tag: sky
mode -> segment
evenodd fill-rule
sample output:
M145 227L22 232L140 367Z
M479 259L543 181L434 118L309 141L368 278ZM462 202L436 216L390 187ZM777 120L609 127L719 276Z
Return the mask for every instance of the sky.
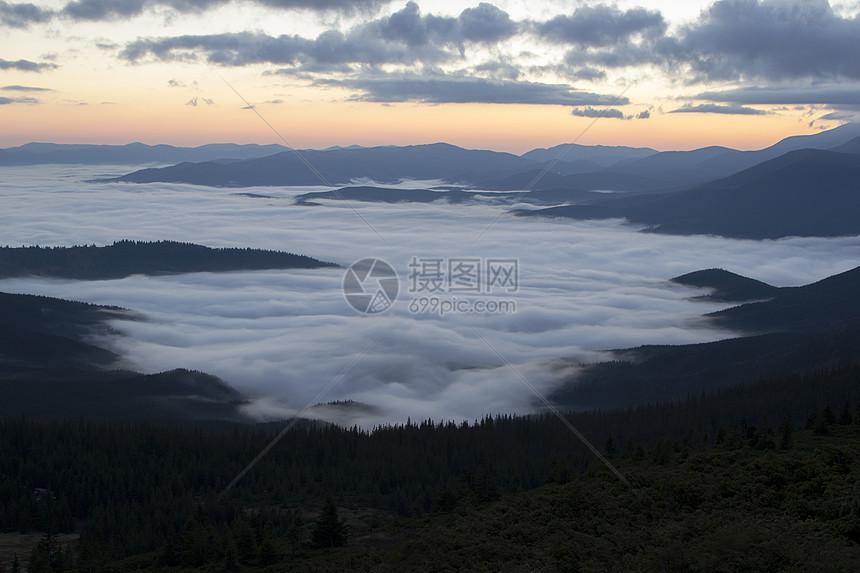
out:
M784 137L837 126L860 116L860 3L856 0L653 0L608 2L535 0L450 1L438 0L49 0L37 3L0 1L0 148L36 141L119 144L133 142L197 145L215 142L284 143L300 148L323 148L334 145L417 144L444 141L466 147L521 152L566 142L688 149L714 144L749 150L769 146Z

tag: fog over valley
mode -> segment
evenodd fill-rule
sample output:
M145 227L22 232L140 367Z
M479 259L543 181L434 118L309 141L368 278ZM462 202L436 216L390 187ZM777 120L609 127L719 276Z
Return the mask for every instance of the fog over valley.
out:
M716 237L646 234L621 220L589 221L511 216L509 207L478 201L458 205L324 201L319 205L295 205L292 197L324 187L227 189L177 184L83 183L92 178L128 172L123 166L42 166L8 168L1 186L0 245L106 245L122 239L142 241L174 240L216 247L247 247L292 252L343 265L338 269L244 271L153 276L136 275L116 280L82 281L29 277L0 280L0 292L35 294L124 307L141 312L147 320L112 322L120 333L97 342L117 353L135 370L152 373L175 368L196 369L219 376L252 400L245 409L257 419L281 419L302 410L331 382L338 379L321 401L356 401L370 407L317 409L308 414L335 422L366 426L410 419L471 420L488 414L536 412L536 398L520 375L546 396L577 374L579 364L610 359L603 351L649 344L686 344L732 337L734 333L710 329L699 317L733 304L690 300L706 291L666 282L669 278L699 269L722 268L778 286L803 285L858 266L858 237L749 241ZM416 313L408 304L421 293L410 293L410 262L414 259L517 259L519 276L517 292L484 294L439 294L443 299L513 301L516 310L493 313ZM363 315L348 305L342 290L345 267L368 256L385 260L398 272L400 290L395 304L383 314ZM439 182L412 182L402 188L426 188Z

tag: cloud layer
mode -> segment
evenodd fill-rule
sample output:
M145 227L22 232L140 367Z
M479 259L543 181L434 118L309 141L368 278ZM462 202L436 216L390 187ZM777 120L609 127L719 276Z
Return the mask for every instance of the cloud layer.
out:
M29 72L39 72L47 70L56 69L58 65L43 62L41 63L22 59L15 61L11 61L0 58L0 70L13 70Z
M310 189L245 189L271 198L236 195L233 190L176 185L89 185L75 182L97 175L91 168L67 167L9 168L0 189L0 244L103 244L119 239L174 239L216 246L246 246L294 251L347 265L366 256L380 257L391 263L401 275L401 296L389 312L373 316L358 315L346 302L341 291L343 270L286 271L146 277L92 283L30 279L1 281L0 290L41 294L130 307L143 312L149 320L116 324L127 336L106 341L139 368L150 372L183 366L215 373L257 400L255 412L282 416L302 409L326 384L338 379L324 400L360 400L377 408L349 421L366 424L422 418L471 420L488 412L531 412L534 397L510 366L547 394L583 362L601 358L599 350L653 343L679 343L712 340L727 334L702 329L696 318L720 307L687 300L697 292L668 284L664 279L705 267L721 267L779 285L802 284L856 266L857 238L787 240L772 242L735 241L711 237L678 237L643 234L618 222L572 222L503 216L478 242L472 242L501 209L491 205L354 205L365 221L341 203L306 208L292 205L291 196ZM411 257L519 258L520 292L502 296L516 302L516 312L496 314L413 314L409 311L408 274ZM386 238L384 243L364 221Z
M586 106L606 106L620 87L656 77L669 86L702 85L699 97L682 96L692 103L672 111L763 116L767 110L746 107L751 104L777 106L790 100L794 105L824 105L831 118L846 118L858 112L860 85L860 18L842 4L837 12L827 0L715 0L689 21L670 20L657 2L648 7L624 7L600 1L568 5L540 4L541 20L512 15L515 6L484 1L461 9L430 0L396 3L384 0L255 0L245 3L250 10L268 10L279 16L300 13L318 23L311 32L286 26L288 33L270 33L258 27L212 26L207 14L237 8L227 0L74 0L53 8L0 0L0 27L24 29L63 24L60 28L159 17L168 25L180 21L183 25L164 29L197 31L159 35L143 32L136 39L96 40L103 53L127 65L190 63L228 67L254 67L263 75L287 77L289 82L311 87L342 87L347 101L442 103L506 103L583 106L575 115L590 116ZM0 61L0 70L43 72L56 69L59 65L30 58ZM635 118L637 112L610 110L604 117ZM659 110L653 101L620 100L615 105L639 104ZM709 85L730 82L730 88L715 92ZM200 20L206 26L184 25Z
M443 72L433 66L455 64L486 45L503 52L506 42L513 39L563 48L563 60L531 69L553 70L563 76L588 81L606 78L607 71L647 67L694 84L731 80L762 82L834 79L860 81L860 67L854 54L860 53L860 19L838 16L825 0L717 0L694 21L673 30L660 11L636 7L625 10L606 3L584 5L542 21L514 21L508 13L488 2L464 10L456 17L424 13L417 2L410 2L397 12L341 30L329 30L312 39L295 35L271 36L257 32L150 38L141 38L127 44L120 57L135 63L151 57L165 62L201 58L213 64L235 66L267 64L279 66L278 73L290 75L315 74L316 84L339 85L361 92L355 99L367 101L471 102L475 101L550 104L565 103L545 94L558 86L521 79L529 75L529 66L512 64L510 53L503 68L490 62ZM764 113L753 109L699 106L698 112L750 115ZM493 80L505 79L496 98L484 94ZM407 66L397 73L380 71L383 65ZM504 78L489 76L494 71L504 73ZM591 102L573 102L568 105L585 105ZM681 107L680 113L695 110Z

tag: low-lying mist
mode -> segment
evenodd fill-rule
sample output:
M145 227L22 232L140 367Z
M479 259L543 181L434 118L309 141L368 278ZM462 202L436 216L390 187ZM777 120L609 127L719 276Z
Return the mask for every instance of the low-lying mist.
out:
M0 245L109 244L118 239L187 241L207 245L263 248L295 252L346 266L367 256L385 259L400 275L400 293L394 305L382 314L364 315L351 308L342 292L344 269L206 273L88 282L31 278L0 281L1 291L39 294L130 308L145 314L147 321L122 321L113 325L125 335L102 341L140 371L154 372L183 366L216 374L254 400L250 409L263 419L286 417L302 409L325 387L337 379L322 401L355 400L372 408L329 408L313 412L337 422L362 425L420 419L473 419L489 414L533 411L535 396L520 378L520 374L545 395L575 374L578 364L607 358L600 350L651 344L707 342L733 334L708 329L699 316L726 306L689 300L702 292L667 283L666 279L698 269L720 267L780 286L804 284L857 266L860 238L796 239L756 242L702 236L686 237L644 234L620 221L585 222L512 217L493 205L327 203L319 206L295 206L290 198L311 188L226 189L163 184L85 184L83 180L124 170L120 168L43 167L9 169L0 189L4 207L0 217ZM517 292L491 294L435 293L444 300L510 300L517 308L497 313L413 313L409 303L421 293L410 293L410 261L514 259L518 260Z

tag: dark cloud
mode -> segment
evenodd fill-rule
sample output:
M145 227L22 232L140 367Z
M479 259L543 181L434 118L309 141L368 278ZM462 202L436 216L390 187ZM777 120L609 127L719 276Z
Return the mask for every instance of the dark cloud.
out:
M565 69L563 73L569 77L575 79L579 79L588 81L601 80L606 78L606 72L601 69L586 65L573 69L569 68Z
M93 21L132 17L138 15L151 8L158 7L166 7L182 14L201 13L212 8L229 3L230 0L75 0L64 7L61 13L73 19ZM389 0L254 0L256 4L283 9L295 9L315 11L335 11L345 13L351 13L357 10L370 10L387 3Z
M605 78L605 69L645 64L659 63L663 61L660 44L664 42L667 24L660 12L639 8L624 10L604 4L578 7L571 15L559 15L546 22L533 24L531 29L542 39L554 43L572 46L563 59L569 70L563 72L566 76L591 80Z
M528 72L550 72L573 81L605 81L609 70L637 66L654 66L687 83L706 83L724 80L791 85L787 94L765 93L766 88L749 88L712 92L691 100L732 104L736 106L686 106L677 112L732 113L759 114L745 104L818 103L845 107L859 104L856 90L838 87L795 88L800 83L831 83L860 78L860 17L843 17L834 12L826 0L716 0L696 20L672 32L660 11L638 7L625 9L606 3L582 6L542 22L514 21L508 13L488 1L463 9L456 17L423 13L418 3L410 0L392 14L380 17L374 11L388 0L248 0L272 8L363 13L362 22L347 29L330 29L314 37L287 35L273 36L257 31L143 38L127 43L119 54L123 60L201 61L224 66L272 65L280 73L312 81L322 78L355 89L373 101L438 101L447 99L433 90L454 81L452 101L475 92L478 102L490 99L480 91L488 84L510 82L512 86L545 86L521 81ZM82 21L130 17L157 6L181 13L200 13L231 0L72 0L62 9L65 16ZM552 44L567 49L562 59L530 67L518 65L517 58L501 53L483 64L463 63L469 49L496 45L515 36L527 41ZM405 71L400 77L378 75L382 65L413 70L463 64L456 77L418 79ZM50 17L50 13L30 4L11 4L0 0L0 22L14 12L22 23ZM557 93L547 96L543 92L535 98L558 101ZM467 69L478 77L466 82L463 76ZM593 105L561 99L568 105ZM773 101L743 101L757 97Z
M15 85L6 85L8 86L3 86L0 90L6 91L27 92L49 92L54 90L47 88L29 86Z
M670 113L706 113L732 115L765 115L766 111L743 106L710 104L701 104L697 105L690 105L667 112Z
M567 65L576 70L581 70L609 68L617 68L631 66L655 64L659 63L663 60L653 46L645 44L637 44L629 43L627 44L605 48L585 50L575 49L568 51L565 55L564 60Z
M120 55L132 63L149 55L163 61L180 61L197 59L199 52L210 63L231 66L241 66L261 63L294 66L305 71L349 71L343 64L362 64L379 65L389 63L410 64L420 60L433 62L447 59L447 55L440 50L420 46L412 48L404 42L390 42L379 36L348 35L333 30L322 33L315 39L284 35L275 37L260 33L247 32L210 35L195 35L137 40L128 44Z
M262 62L289 64L294 63L297 57L314 42L295 36L285 36L276 37L248 32L205 35L188 35L172 37L148 39L139 39L126 45L120 56L129 61L136 61L148 55L163 61L176 61L196 59L198 51L205 53L207 61L228 65L243 65Z
M431 34L441 32L447 35L453 24L453 19L447 18L425 18L421 16L419 6L414 2L410 2L400 11L387 18L375 23L384 38L397 41L401 41L412 47L424 45L430 41Z
M140 14L149 3L147 0L78 0L68 3L63 9L63 14L77 20L100 20L134 16Z
M643 8L635 8L623 11L614 6L602 4L593 6L583 6L576 9L572 15L560 15L536 26L537 33L547 40L560 43L573 44L582 47L602 47L623 45L636 36L655 38L662 37L666 29L666 24L661 13L657 11L650 11Z
M50 63L39 63L26 60L8 61L10 60L0 59L0 70L12 70L25 71L40 72L46 70L56 69L57 65Z
M13 28L26 28L33 23L41 23L50 20L53 16L53 12L42 8L30 3L9 3L4 1L0 1L0 24Z
M506 13L487 3L464 10L457 18L422 15L417 3L409 2L404 8L388 17L380 18L354 27L346 32L329 30L312 39L294 35L271 36L252 32L139 39L126 45L120 56L132 62L149 55L161 60L189 60L201 55L210 63L238 66L260 63L294 66L296 72L350 71L342 66L354 64L376 65L391 64L434 64L459 57L463 52L465 43L497 42L516 33L517 26Z
M649 110L645 110L641 112L635 117L638 119L648 119L652 116Z
M338 11L346 13L351 13L357 10L371 10L383 5L388 4L390 0L254 0L258 3L267 6L284 9L297 9L319 11Z
M752 105L804 105L815 104L839 106L860 106L860 85L830 85L821 85L799 86L795 85L749 86L725 90L713 91L708 91L695 95L692 99Z
M338 86L361 92L352 98L359 101L383 102L464 103L529 104L578 106L593 105L628 104L629 99L575 90L566 85L490 79L455 75L409 73L405 74L355 78L340 80L320 80L317 84Z
M494 5L482 2L477 7L464 9L458 18L459 26L459 33L463 40L475 42L494 42L511 37L518 31L519 25L512 21L509 15Z
M37 99L29 97L9 98L0 96L0 105L6 105L20 103L28 104L32 104L39 103Z
M483 3L474 8L466 8L457 18L421 14L419 5L413 1L409 1L404 8L388 17L369 22L352 30L351 35L360 37L377 34L390 41L400 41L413 48L433 44L442 46L447 45L457 45L465 42L480 43L493 43L510 37L517 33L518 26L507 13L491 4Z
M834 12L826 0L718 0L705 9L697 20L672 35L667 35L667 24L660 12L637 8L624 11L604 4L577 8L571 15L560 15L542 23L533 23L530 28L543 40L574 46L565 54L565 62L571 69L592 68L603 70L628 66L653 65L662 67L671 75L684 78L689 83L731 80L795 81L802 78L821 79L860 79L860 18L841 17Z
M677 42L663 44L664 54L671 60L680 60L689 64L697 75L696 80L756 79L783 80L802 78L845 78L860 79L860 18L843 18L834 13L827 0L719 0L711 5L696 22L682 31Z
M512 80L516 80L521 76L522 72L520 68L508 62L502 61L489 61L478 65L474 68L476 72L487 75L493 78Z
M209 98L194 96L184 104L193 107L197 107L201 102L207 105L214 105L214 100Z
M578 117L593 118L631 119L630 115L626 117L620 110L612 108L597 109L592 107L587 107L585 108L574 108L571 112L571 114Z
M860 107L855 111L837 111L828 113L819 117L816 121L829 121L852 122L860 122Z

